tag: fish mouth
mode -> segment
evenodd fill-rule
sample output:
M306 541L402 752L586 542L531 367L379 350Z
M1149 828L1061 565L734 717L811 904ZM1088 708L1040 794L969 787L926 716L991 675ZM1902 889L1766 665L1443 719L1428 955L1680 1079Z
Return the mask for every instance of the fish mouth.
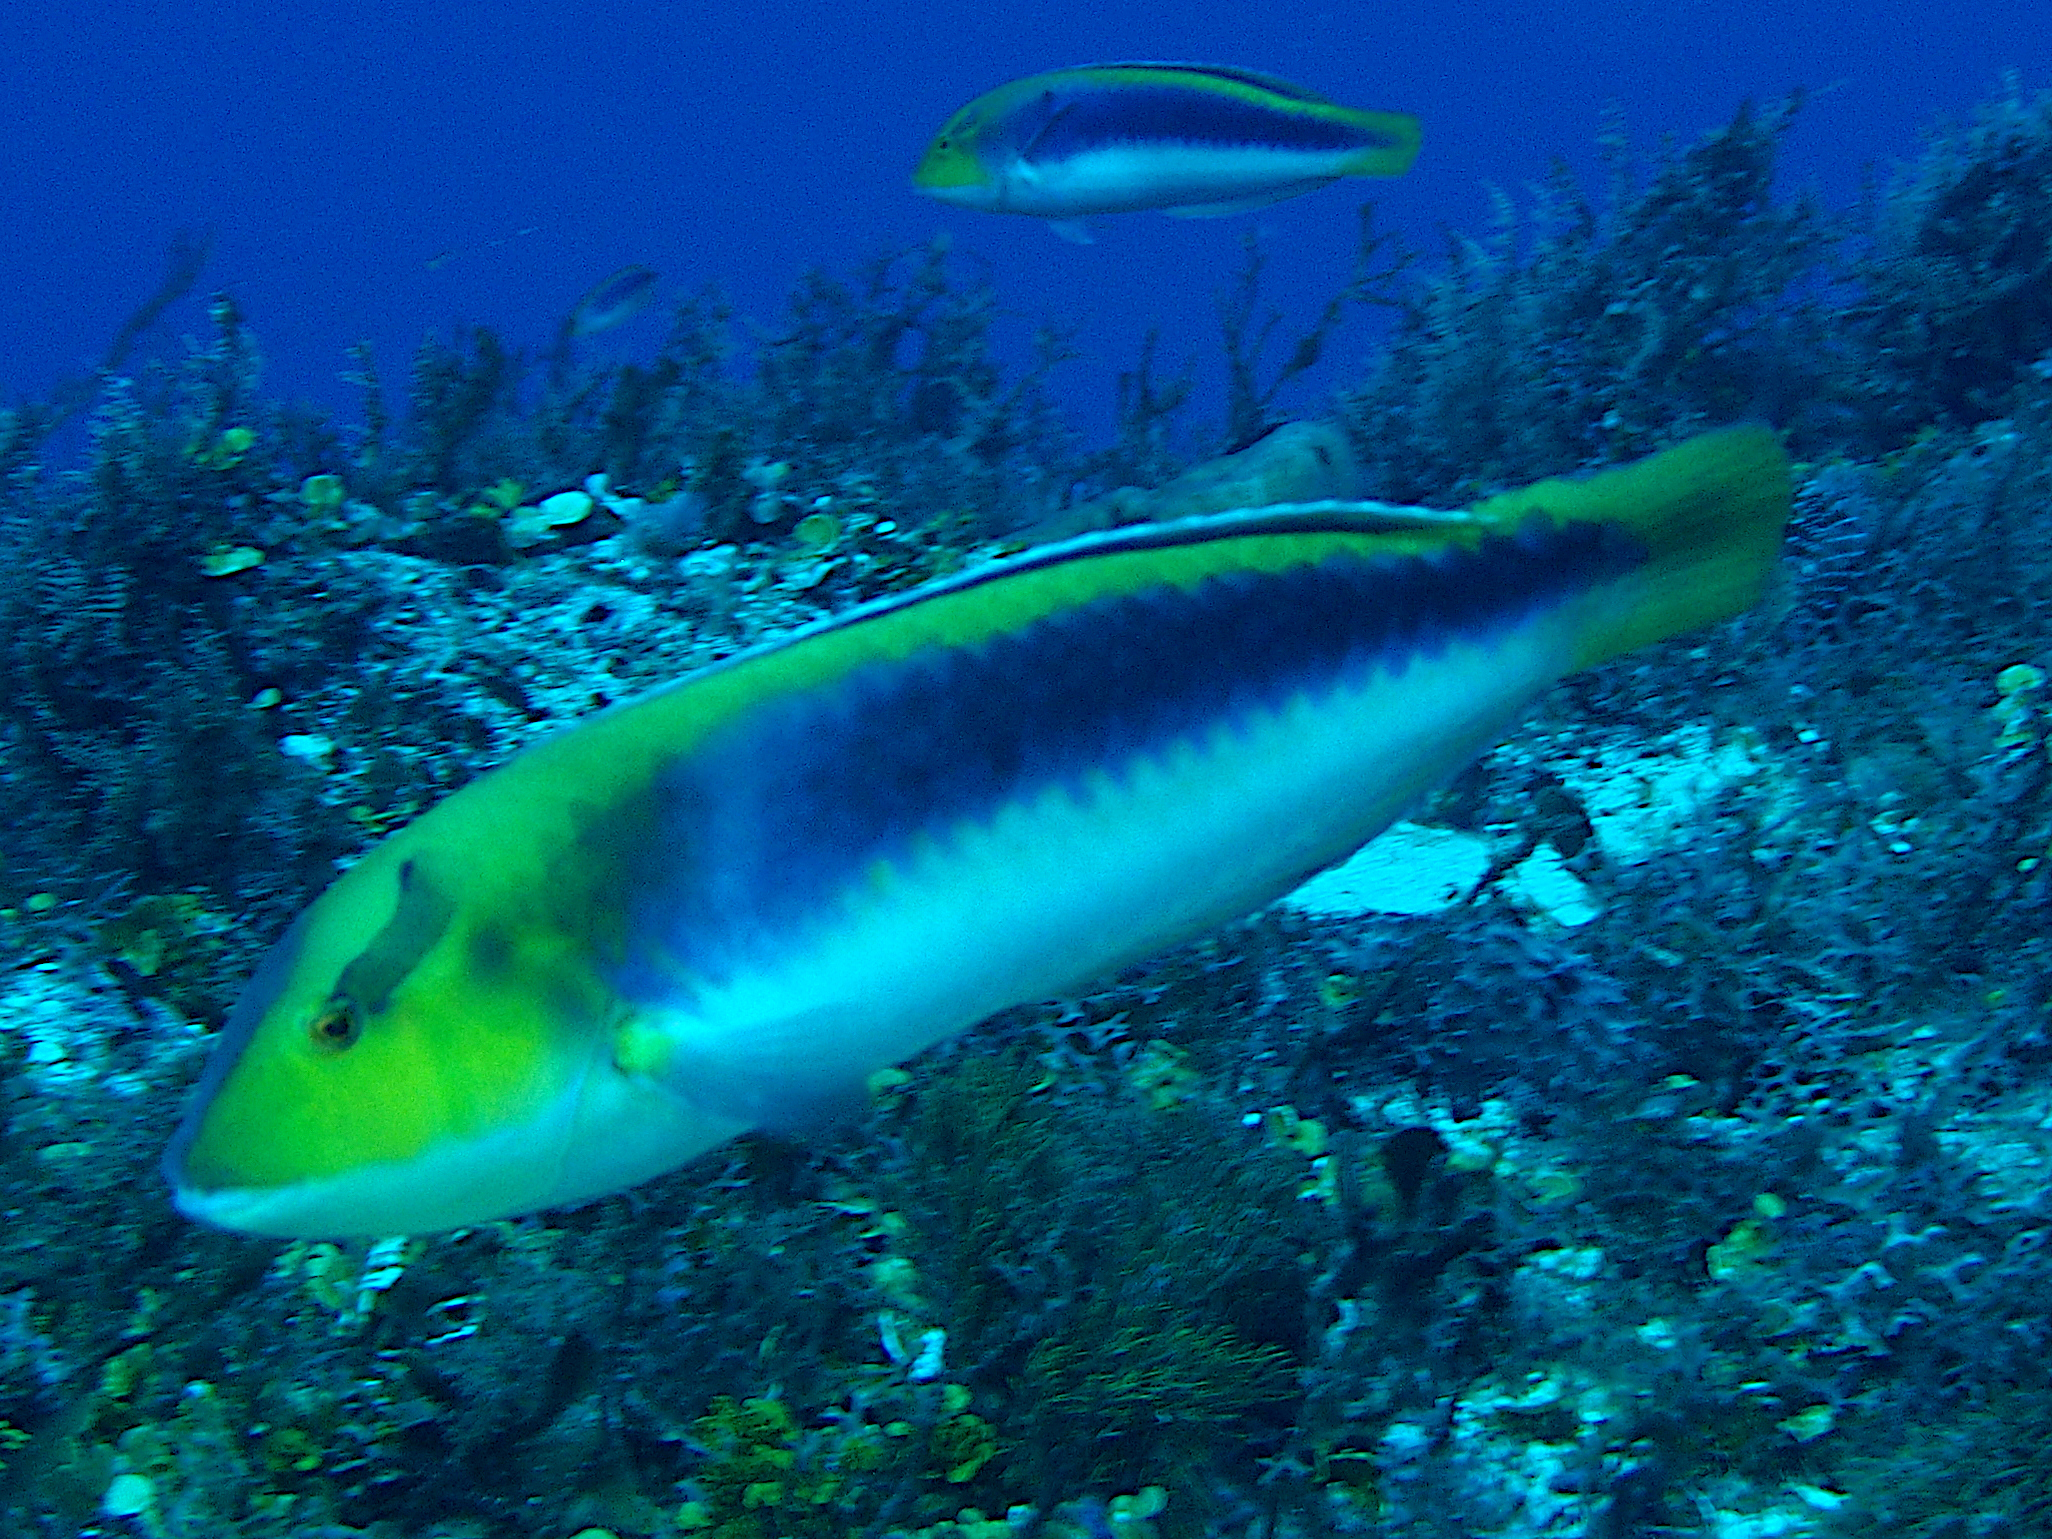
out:
M616 1072L607 1061L568 1082L535 1117L466 1138L447 1137L404 1159L360 1163L343 1171L266 1184L194 1180L176 1143L164 1166L178 1211L210 1226L248 1234L288 1239L376 1238L447 1231L593 1200L653 1178L746 1131L744 1117L700 1106L655 1081Z
M309 1237L300 1212L306 1206L297 1188L226 1188L213 1190L172 1183L172 1203L182 1215L212 1227L247 1234L279 1238ZM341 1237L341 1231L335 1231L333 1237Z
M418 1160L360 1167L345 1174L267 1186L203 1186L172 1179L173 1204L185 1216L219 1229L279 1239L336 1239L436 1232L514 1215L537 1207L532 1183L479 1168L480 1149L469 1149Z
M186 1216L214 1227L277 1239L334 1239L428 1233L473 1225L537 1210L578 1194L562 1193L559 1172L576 1100L574 1087L536 1117L467 1137L443 1137L426 1149L401 1158L363 1161L339 1170L274 1181L252 1181L233 1170L195 1172L184 1157L190 1142L181 1138L168 1152L163 1165L175 1207Z
M951 202L973 202L990 197L990 179L981 166L966 157L937 157L921 163L915 170L911 178L915 191Z

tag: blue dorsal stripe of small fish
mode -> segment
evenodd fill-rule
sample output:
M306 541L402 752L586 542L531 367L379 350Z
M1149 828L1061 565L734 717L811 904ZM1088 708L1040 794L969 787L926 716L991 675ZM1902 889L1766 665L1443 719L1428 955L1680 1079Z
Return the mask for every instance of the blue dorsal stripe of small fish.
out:
M1030 159L1056 161L1115 144L1172 142L1218 147L1253 146L1323 152L1370 148L1388 143L1386 138L1350 121L1248 100L1241 96L1205 90L1168 87L1126 87L1115 90L1063 93L1054 104L1053 113L1025 150Z

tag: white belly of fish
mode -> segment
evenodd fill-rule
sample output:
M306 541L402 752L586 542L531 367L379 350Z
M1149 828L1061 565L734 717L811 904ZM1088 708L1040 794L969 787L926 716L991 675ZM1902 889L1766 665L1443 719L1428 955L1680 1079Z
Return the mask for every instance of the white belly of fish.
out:
M1330 151L1283 151L1270 148L1174 144L1162 146L1115 146L1081 153L1053 163L1017 162L1007 170L1000 206L1011 212L1055 218L1225 202L1308 190L1337 178L1342 157Z

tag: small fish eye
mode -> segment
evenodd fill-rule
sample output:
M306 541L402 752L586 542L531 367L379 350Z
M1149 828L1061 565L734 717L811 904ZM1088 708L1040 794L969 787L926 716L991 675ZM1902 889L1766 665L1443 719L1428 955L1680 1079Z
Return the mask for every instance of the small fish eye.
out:
M309 1037L317 1049L335 1053L346 1051L360 1038L362 1026L360 1013L351 1002L339 999L330 1001L310 1023Z

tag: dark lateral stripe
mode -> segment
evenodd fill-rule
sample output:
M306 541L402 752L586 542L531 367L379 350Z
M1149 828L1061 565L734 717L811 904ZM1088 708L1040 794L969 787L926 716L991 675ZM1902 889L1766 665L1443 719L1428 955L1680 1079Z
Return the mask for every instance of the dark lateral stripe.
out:
M822 687L772 697L743 711L657 779L654 839L629 875L632 951L652 943L679 963L718 972L720 957L751 934L784 934L873 862L903 853L918 835L993 816L1002 805L1124 767L1216 726L1463 641L1484 640L1643 561L1645 553L1615 524L1531 522L1518 532L1430 555L1371 559L1348 553L1270 573L1231 572L1187 590L1166 584L1091 600L971 645L929 647L901 661L870 661Z
M1166 85L1062 93L1058 109L1033 140L1029 154L1035 161L1054 162L1119 144L1174 142L1222 147L1262 147L1298 151L1339 153L1383 144L1383 139L1339 114L1341 109L1261 105L1233 92Z

